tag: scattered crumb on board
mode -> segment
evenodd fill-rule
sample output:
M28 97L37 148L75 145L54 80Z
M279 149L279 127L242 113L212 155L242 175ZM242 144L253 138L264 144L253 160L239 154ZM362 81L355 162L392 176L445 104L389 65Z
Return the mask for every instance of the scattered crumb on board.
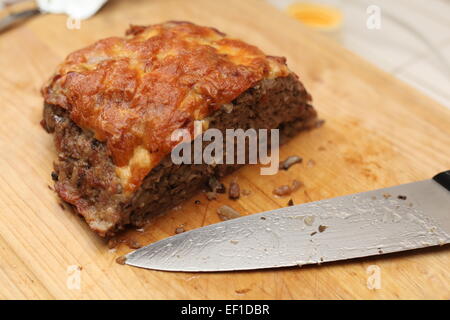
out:
M239 289L235 290L235 293L238 294L245 294L249 292L250 291L252 290L250 288L246 288L244 289Z
M280 197L289 195L293 192L299 189L302 185L302 183L301 182L297 180L293 180L292 184L290 185L283 185L278 187L273 190L273 194Z
M287 170L293 165L299 163L300 163L304 160L301 157L297 156L293 155L295 156L290 156L281 162L280 161L279 168L279 169L283 170Z
M230 199L235 200L239 199L240 197L240 188L239 184L235 181L233 181L230 183L228 195Z
M117 263L121 265L125 265L126 260L126 256L118 256L120 257L116 258L115 262L116 260L116 264Z
M179 234L185 232L185 230L183 226L180 226L175 229L175 234Z
M217 210L218 215L221 220L224 221L240 217L241 216L239 212L238 212L234 209L226 205L220 206Z

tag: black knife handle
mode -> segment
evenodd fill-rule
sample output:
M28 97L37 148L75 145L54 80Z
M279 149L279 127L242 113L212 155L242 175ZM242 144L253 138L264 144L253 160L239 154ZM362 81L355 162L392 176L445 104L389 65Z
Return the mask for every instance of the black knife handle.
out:
M433 179L448 190L450 191L450 170L448 171L442 172L433 177Z

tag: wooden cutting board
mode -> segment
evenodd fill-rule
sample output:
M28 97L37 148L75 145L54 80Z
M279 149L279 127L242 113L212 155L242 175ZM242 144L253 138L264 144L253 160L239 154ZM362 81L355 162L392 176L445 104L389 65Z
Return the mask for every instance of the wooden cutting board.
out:
M103 37L122 34L129 24L148 24L171 20L189 20L199 24L214 26L223 31L257 45L269 54L286 56L291 69L298 73L314 99L314 104L326 124L317 130L301 134L281 149L281 159L291 155L303 156L304 162L274 176L260 176L258 166L246 167L224 181L227 186L232 177L251 194L236 201L228 200L224 194L216 201L207 201L202 193L176 210L154 219L144 232L130 231L123 236L146 244L172 235L180 224L187 230L220 221L215 213L218 206L226 203L245 215L286 206L289 198L275 198L271 190L296 178L306 185L291 196L296 204L429 178L438 172L450 168L450 111L329 40L304 28L298 23L260 0L137 1L112 1L94 18L81 22L81 29L67 29L65 16L50 15L38 17L0 36L0 100L0 298L165 298L286 299L407 298L450 298L450 250L445 247L352 261L297 268L248 272L202 274L172 273L144 270L116 264L115 258L131 250L125 245L120 245L115 252L107 247L106 242L91 232L83 221L69 210L61 208L58 199L50 188L52 165L55 154L52 139L39 125L42 109L41 86L50 76L58 63L70 52ZM378 266L381 273L381 288L373 291L367 288L368 268L373 265ZM73 281L73 267L80 268L80 290ZM200 205L193 204L196 199L201 201Z

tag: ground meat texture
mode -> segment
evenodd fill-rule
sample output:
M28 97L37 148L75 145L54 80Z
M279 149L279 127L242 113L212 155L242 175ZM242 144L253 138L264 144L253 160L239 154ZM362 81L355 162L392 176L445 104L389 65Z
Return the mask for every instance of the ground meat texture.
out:
M54 170L58 178L55 182L55 189L59 196L74 207L76 212L82 215L92 229L102 236L111 236L128 225L143 226L149 217L174 207L197 193L200 189L205 188L212 177L219 178L231 173L242 165L226 164L209 165L205 164L188 164L176 165L171 162L170 154L159 163L146 177L138 189L131 194L124 191L107 147L103 142L96 140L90 131L81 129L70 119L66 110L52 104L45 104L43 126L48 132L53 133L58 156L54 164ZM262 80L247 90L225 107L218 110L209 117L209 128L216 128L224 132L226 128L257 129L279 128L282 143L300 131L316 127L316 112L310 104L310 97L295 75L291 74L286 77ZM204 142L203 148L208 144Z

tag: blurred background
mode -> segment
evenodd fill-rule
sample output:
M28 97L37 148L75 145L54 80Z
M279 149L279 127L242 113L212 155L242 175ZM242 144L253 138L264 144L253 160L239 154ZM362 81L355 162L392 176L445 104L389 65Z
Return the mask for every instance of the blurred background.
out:
M285 0L260 0L269 2L275 10L281 10L290 19L295 19L325 35L379 67L401 79L449 108L450 102L450 0L311 0L307 1ZM97 13L107 0L0 0L0 26L11 21L11 13L17 17L29 19L45 10L55 13L66 13L75 19L85 19ZM32 10L39 6L41 10ZM76 27L76 20L71 23Z

